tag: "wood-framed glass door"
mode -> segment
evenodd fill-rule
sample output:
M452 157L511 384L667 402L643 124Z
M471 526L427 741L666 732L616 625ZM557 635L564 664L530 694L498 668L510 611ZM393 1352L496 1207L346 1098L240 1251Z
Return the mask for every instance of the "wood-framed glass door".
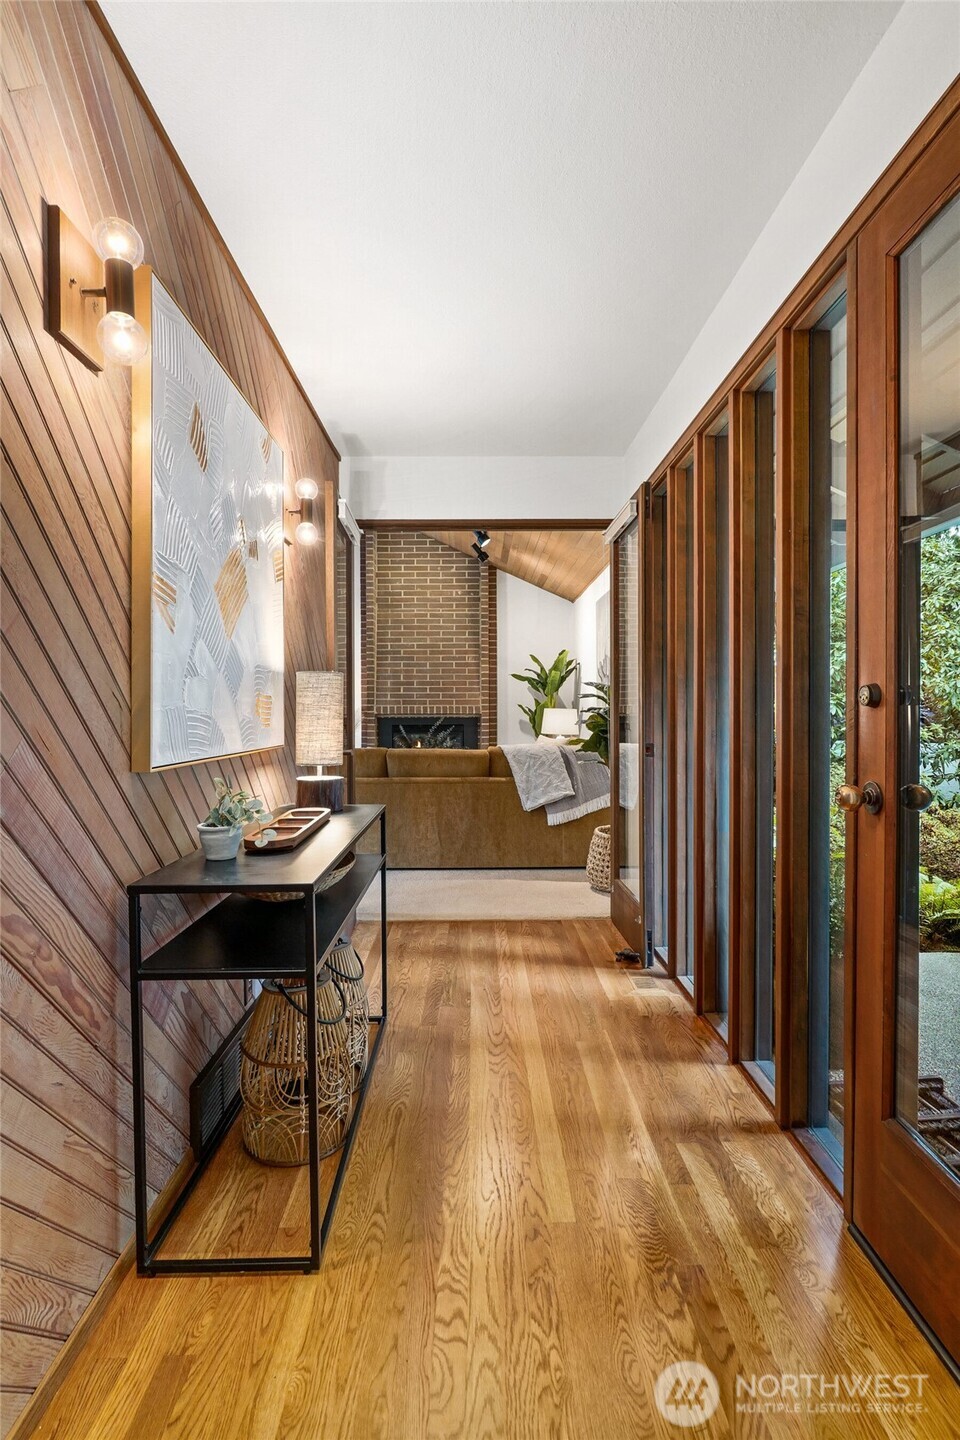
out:
M642 731L640 646L641 642L641 535L639 519L635 516L613 541L611 553L613 648L613 678L611 715L616 727L611 778L613 787L611 814L613 825L611 919L634 950L642 954L646 944L643 874Z
M696 962L697 873L699 858L695 845L697 758L697 729L695 721L695 673L697 618L696 586L695 485L694 457L691 453L669 471L666 496L668 550L667 563L667 631L668 737L671 748L668 785L671 802L668 816L669 872L673 883L669 886L668 971L693 998L695 992Z
M852 1213L854 1225L949 1351L960 1358L960 941L960 193L960 120L952 121L862 231L857 250L858 337L857 362L858 785L843 800L854 809L857 834Z
M668 969L669 894L668 843L669 749L667 715L668 676L667 659L668 592L667 583L667 500L665 480L645 487L641 514L642 634L643 771L644 899L647 957Z

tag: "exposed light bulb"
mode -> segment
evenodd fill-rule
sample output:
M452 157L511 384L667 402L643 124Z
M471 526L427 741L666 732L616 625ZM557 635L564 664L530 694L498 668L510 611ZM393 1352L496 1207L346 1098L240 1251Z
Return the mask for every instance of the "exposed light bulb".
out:
M142 264L144 256L143 242L137 230L129 223L117 217L110 217L101 221L96 227L94 233L94 244L101 259L122 259L135 268Z
M310 545L315 544L319 539L319 533L315 524L310 521L301 521L296 527L295 536L298 543Z
M295 489L295 493L299 499L310 501L316 499L319 493L319 486L315 480L308 478L302 478L296 482Z
M112 311L105 315L97 327L97 339L106 359L115 363L130 366L143 359L149 349L149 339L145 330L135 318L120 311Z

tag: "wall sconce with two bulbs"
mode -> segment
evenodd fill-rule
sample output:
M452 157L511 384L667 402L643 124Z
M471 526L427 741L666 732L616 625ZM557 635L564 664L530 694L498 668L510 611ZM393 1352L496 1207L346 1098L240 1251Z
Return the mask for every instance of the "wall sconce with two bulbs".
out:
M313 505L319 494L319 487L316 481L310 478L301 478L295 484L295 492L301 506L288 510L288 514L301 517L294 532L297 544L312 545L319 541L320 533L313 519ZM287 544L293 543L288 540Z
M143 326L136 320L134 302L134 271L143 263L144 249L140 235L130 223L117 217L106 218L96 226L92 245L58 206L47 206L46 295L47 329L62 345L95 372L101 371L105 360L130 367L146 355L150 340Z

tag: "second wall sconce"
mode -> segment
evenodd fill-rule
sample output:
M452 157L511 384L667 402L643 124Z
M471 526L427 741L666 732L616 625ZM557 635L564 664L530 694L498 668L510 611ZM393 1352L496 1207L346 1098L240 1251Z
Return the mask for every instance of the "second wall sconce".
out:
M317 543L320 537L318 528L313 520L313 504L319 494L319 485L311 478L302 478L296 482L295 493L300 502L300 507L288 510L288 514L299 516L300 520L295 529L295 538L298 544L311 545Z
M48 330L60 343L96 373L103 369L103 360L131 366L145 356L149 342L147 333L136 319L134 301L134 273L145 257L142 239L131 224L115 216L103 220L96 227L92 246L57 205L47 206L46 294Z

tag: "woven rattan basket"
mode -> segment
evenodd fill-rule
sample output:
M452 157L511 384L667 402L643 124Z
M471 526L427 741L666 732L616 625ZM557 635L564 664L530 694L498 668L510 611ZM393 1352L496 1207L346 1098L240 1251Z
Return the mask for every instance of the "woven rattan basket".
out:
M595 891L602 893L611 893L611 833L610 824L597 826L594 831L589 849L586 867L586 874L591 887Z
M341 858L336 867L322 878L317 888L321 893L331 888L350 873L356 863L356 854L351 851ZM268 903L273 902L303 901L305 895L303 891L281 892L248 892L248 898Z
M369 1058L369 1032L370 1016L369 1003L365 985L363 963L353 946L346 940L342 939L327 958L326 964L343 992L347 1004L348 1048L352 1071L352 1093L359 1088L367 1069Z
M244 1147L255 1159L272 1166L306 1165L309 1157L306 986L301 982L266 982L256 1004L242 1042L240 1086L243 1103L242 1132ZM335 979L324 966L318 974L318 1033L317 1052L320 1156L332 1154L344 1142L350 1105L352 1070L348 1049L349 1030L346 997Z

